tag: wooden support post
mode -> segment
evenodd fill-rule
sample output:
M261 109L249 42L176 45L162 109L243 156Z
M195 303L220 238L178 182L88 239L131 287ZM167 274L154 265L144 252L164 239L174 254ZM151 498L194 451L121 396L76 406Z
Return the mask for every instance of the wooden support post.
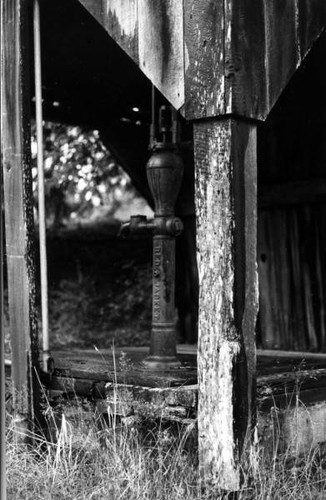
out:
M240 485L239 462L254 421L255 365L255 327L258 308L258 280L256 258L257 206L256 189L256 128L255 124L225 118L206 121L194 122L194 138L196 174L197 253L199 276L199 320L198 365L199 398L198 407L199 455L201 475L205 485L210 483L223 490L236 491Z
M17 438L25 440L33 420L38 417L39 387L35 372L38 368L38 342L34 300L35 290L33 248L32 241L34 233L32 199L32 185L30 155L30 116L29 112L30 94L29 90L28 29L28 3L24 0L2 0L1 25L2 40L1 95L1 120L4 191L4 202L7 258L10 330L11 336L13 393Z

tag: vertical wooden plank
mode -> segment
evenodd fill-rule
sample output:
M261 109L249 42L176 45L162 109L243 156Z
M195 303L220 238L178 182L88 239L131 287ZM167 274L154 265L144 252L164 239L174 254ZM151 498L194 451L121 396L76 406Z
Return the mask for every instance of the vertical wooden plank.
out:
M304 297L303 293L300 251L300 237L297 208L289 209L289 237L290 247L291 269L293 288L293 296L292 298L294 315L293 318L293 328L296 333L294 348L303 350L306 348L304 331L306 327L304 316Z
M138 0L79 0L80 2L105 29L108 33L119 45L137 64L139 63L138 52Z
M224 0L208 0L202 3L195 0L188 0L185 4L184 10L185 24L185 85L186 89L185 102L185 110L186 118L193 119L219 115L225 113L225 90L224 67L225 63L224 52L225 33L227 20L225 20L225 11ZM230 7L230 2L226 0L226 5ZM231 36L230 30L227 37Z
M233 2L232 41L232 54L230 59L226 63L226 70L227 80L232 87L232 112L238 115L260 119L264 119L267 113L265 96L265 47L264 24L264 10L262 1L256 2L252 2L252 0L243 0L240 2Z
M265 43L266 99L268 112L272 107L278 98L295 71L297 66L297 36L296 13L296 3L292 1L276 0L263 0L264 6Z
M199 320L198 365L199 394L198 413L200 469L203 479L225 490L238 490L240 480L239 461L245 440L250 435L255 387L255 327L258 304L258 285L256 255L256 229L257 221L256 198L256 126L225 119L220 121L194 122L194 136L196 175L197 254L199 275Z
M104 13L103 0L80 0L80 2L92 15L100 24L103 24L104 18Z
M271 349L275 347L275 328L273 328L273 308L272 303L273 297L273 293L270 282L270 263L271 259L268 226L268 211L265 210L258 212L258 228L257 241L258 259L259 281L259 323L260 339L262 348Z
M104 0L104 26L110 35L131 58L137 63L139 63L138 36L138 0Z
M313 298L312 267L312 259L309 257L313 255L311 248L315 242L309 238L309 233L312 235L311 207L307 206L302 207L303 223L303 229L304 241L301 240L300 251L301 249L301 263L303 282L303 288L304 308L306 320L305 329L307 330L302 334L306 334L309 350L316 351L318 347L318 343L316 330L315 317L313 303Z
M177 110L184 104L184 57L183 28L183 2L179 0L169 0L153 2L152 0L138 0L139 34L139 65L144 73Z
M318 211L315 217L315 227L316 247L315 254L316 270L319 304L319 310L318 314L319 318L319 350L324 353L326 349L326 306L325 285L326 281L325 264L324 254L326 250L326 246L323 246L322 237L324 231L324 227L322 220L322 216L323 210L318 206Z
M9 311L12 354L12 374L14 389L14 405L17 428L26 433L32 416L39 417L33 411L38 400L38 386L33 368L38 368L38 344L34 302L35 290L33 248L32 240L33 232L32 186L30 162L29 68L28 59L28 2L21 0L2 0L2 31L1 102L2 113L1 118L4 190L4 202L8 277Z
M299 51L301 61L305 57L312 46L314 42L325 28L326 22L326 2L318 0L297 0L297 14Z

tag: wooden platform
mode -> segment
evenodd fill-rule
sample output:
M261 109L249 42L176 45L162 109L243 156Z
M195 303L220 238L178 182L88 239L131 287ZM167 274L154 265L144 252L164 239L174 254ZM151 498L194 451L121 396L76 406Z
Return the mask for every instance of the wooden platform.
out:
M193 386L197 384L196 358L196 346L178 346L178 356L182 363L181 368L165 372L150 371L144 366L143 361L149 351L145 347L129 347L104 350L81 350L57 351L53 352L54 364L54 369L49 387L59 390L72 388L77 394L105 397L105 387L107 383L124 384L152 388L168 388L186 386ZM289 404L289 398L300 391L300 400L306 404L326 399L326 354L257 350L257 389L259 406L267 409L271 400L279 405Z
M50 394L87 397L93 400L99 411L104 412L111 411L124 418L150 411L154 415L187 423L196 422L198 392L196 362L196 347L181 345L178 349L178 356L182 363L181 368L165 372L149 371L142 363L148 352L148 348L121 348L102 350L70 350L53 352L54 363L52 376L45 374L42 381L49 390ZM326 354L257 350L257 387L258 431L260 438L268 446L273 446L275 440L295 452L308 450L311 446L326 442ZM7 375L11 369L7 365Z

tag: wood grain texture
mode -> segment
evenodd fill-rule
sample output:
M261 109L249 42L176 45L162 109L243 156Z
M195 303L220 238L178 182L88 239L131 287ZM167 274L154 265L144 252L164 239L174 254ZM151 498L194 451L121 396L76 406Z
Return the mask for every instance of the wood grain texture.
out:
M138 50L138 0L104 0L104 26L110 35L131 58L137 63L139 63Z
M281 0L259 0L255 2L248 0L241 1L227 0L200 2L193 0L185 3L185 84L186 88L185 107L186 118L191 119L222 115L230 113L245 117L264 120L271 110L294 74L326 26L326 2L302 0L285 1Z
M258 433L259 441L269 448L279 440L281 446L295 455L297 451L292 445L296 442L300 451L310 451L312 445L316 445L325 441L325 428L324 424L326 411L325 405L326 397L326 355L304 352L266 351L257 350L257 377ZM123 381L123 372L117 374L121 380L115 381L115 373L108 375L106 368L113 368L112 351L107 349L101 352L83 350L72 352L54 352L55 366L70 367L72 371L64 377L63 368L58 368L51 380L44 378L44 385L57 395L65 393L91 398L98 411L107 414L109 405L113 415L119 414L128 419L131 412L148 418L149 414L161 416L162 414L168 419L194 424L197 416L197 402L198 386L195 379L186 386L180 377L178 388L165 385L164 375L157 375L163 384L148 385L146 380L147 370L143 367L143 376L131 382ZM140 348L123 348L124 356L128 356L129 368L147 355L147 347ZM195 367L196 363L196 350L194 346L181 346L180 353L188 354L190 363ZM115 351L117 367L122 350ZM295 442L295 432L300 434ZM147 415L142 413L147 409Z
M326 26L326 3L319 0L258 0L254 3L249 0L208 0L204 2L171 0L153 2L149 0L79 0L106 29L110 35L139 66L145 74L172 104L177 109L181 109L187 119L195 119L232 113L240 116L262 120L266 118L294 74Z
M232 56L236 62L233 80L232 101L232 111L242 116L260 119L265 119L273 107L295 72L309 52L315 42L326 27L326 2L303 0L286 1L282 0L260 0L254 4L248 0L244 2L234 2L232 24L233 28L232 35L233 45Z
M224 0L209 0L205 2L199 2L195 0L185 1L185 85L186 89L185 106L185 114L187 119L201 118L210 116L223 115L226 109L225 96L224 73L225 59L224 55L225 31Z
M54 354L55 360L55 367L54 376L87 380L113 382L146 386L149 387L170 387L193 384L197 382L197 375L194 363L194 356L190 356L182 353L178 354L182 363L182 369L171 370L167 372L153 371L149 372L148 369L144 369L143 360L148 354L148 348L123 348L125 359L129 360L126 365L121 364L121 352L122 350L95 352L97 351L85 352L86 351L62 352L59 351Z
M264 25L265 47L265 62L266 108L268 111L272 107L292 75L296 71L297 61L296 16L295 2L285 2L282 0L269 1L271 0L264 0Z
M265 44L264 27L265 19L263 1L253 2L250 0L244 0L240 2L233 2L233 22L231 52L229 61L226 61L228 85L231 87L232 100L231 105L231 112L244 116L248 115L255 118L260 118L260 110L265 108L266 104L266 92L263 77L265 73Z
M262 185L258 194L258 202L259 208L278 207L290 205L311 204L318 204L322 202L326 203L326 180L321 178L322 179L313 179L305 181L298 181L278 183Z
M184 58L183 25L183 3L179 0L168 0L156 2L152 2L152 0L138 0L139 24L139 60L140 67L145 74L152 82L172 104L178 110L184 103Z
M28 46L27 25L28 21L27 4L21 0L9 1L2 2L2 31L1 102L1 128L2 132L1 143L3 158L4 198L9 303L10 329L13 366L14 402L18 425L26 429L29 420L33 415L33 411L38 412L37 404L39 391L35 378L34 367L38 368L38 343L34 301L35 293L35 275L32 238L33 232L32 185L30 161L29 85Z
M200 292L198 358L199 405L198 410L200 468L205 478L228 490L237 489L239 485L239 474L238 463L245 437L251 426L253 397L255 382L255 326L258 304L256 254L256 133L254 125L242 124L229 120L217 122L201 122L194 125L196 177L197 245Z
M326 249L324 236L325 218L325 205L306 205L286 206L261 210L258 219L258 252L260 301L259 326L259 345L265 348L300 350L319 352L326 352L325 335L326 324L325 309Z
M88 10L97 21L101 24L104 22L104 0L82 0L81 2L84 7Z
M177 110L184 106L184 55L183 24L183 3L179 0L160 0L156 2L149 0L103 0L99 2L95 0L79 0L82 5L99 21L109 34L119 45L139 66L143 72Z
M312 42L318 38L321 33L326 27L326 4L324 1L316 0L296 0L297 35L298 55L302 61L311 48Z

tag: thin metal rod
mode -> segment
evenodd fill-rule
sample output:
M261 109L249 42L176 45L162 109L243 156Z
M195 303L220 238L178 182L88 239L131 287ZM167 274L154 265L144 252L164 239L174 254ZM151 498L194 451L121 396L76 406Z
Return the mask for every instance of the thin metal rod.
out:
M49 350L49 333L48 310L48 294L47 271L46 238L45 200L44 183L43 139L42 91L41 58L40 25L40 13L39 0L34 0L33 19L34 43L34 63L35 85L36 121L37 147L38 190L39 226L40 269L41 293L42 334L43 342L43 370L47 372L47 362L50 355Z
M152 84L151 101L151 116L150 135L150 147L152 148L154 145L156 128L155 125L155 88L154 84Z
M0 458L0 499L6 500L6 473L5 450L5 370L4 347L5 340L3 318L3 243L3 215L2 210L3 202L2 175L2 165L0 171L0 397L0 451L1 449Z

